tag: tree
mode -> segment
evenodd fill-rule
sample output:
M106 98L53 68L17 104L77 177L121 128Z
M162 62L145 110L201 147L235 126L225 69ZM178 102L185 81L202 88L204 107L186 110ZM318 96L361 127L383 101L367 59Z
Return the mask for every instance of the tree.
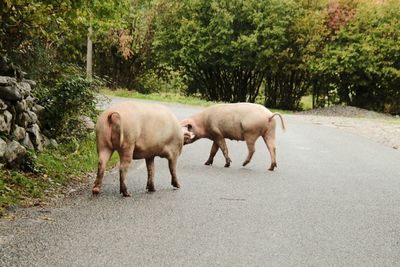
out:
M165 62L184 72L189 78L189 94L198 92L204 97L211 100L219 100L231 102L245 101L254 102L258 94L268 69L275 66L276 53L282 52L287 42L287 27L292 22L298 7L293 1L276 1L272 0L254 1L207 1L203 0L191 1L187 0L175 4L176 11L173 17L165 17L159 21L156 36L156 46L159 58Z
M339 101L347 104L365 108L394 113L400 113L400 48L398 44L400 35L400 8L397 1L389 1L383 4L363 4L358 7L353 19L340 29L324 50L324 54L319 63L326 76L328 76L337 90Z
M106 31L103 32L101 38L102 42L97 46L97 53L95 57L101 64L95 65L95 70L100 74L108 77L113 87L121 86L131 89L144 90L139 82L140 78L147 73L153 71L158 64L153 58L153 43L155 31L155 22L156 18L169 10L169 1L163 0L135 0L128 3L124 11L119 14L120 23L114 25Z
M15 63L34 77L38 77L40 70L48 71L51 67L48 63L54 59L57 55L56 50L65 40L68 36L68 23L65 19L71 7L71 1L63 1L58 5L54 5L46 1L34 1L20 0L16 1L8 0L2 0L0 10L0 48L1 54L6 55Z

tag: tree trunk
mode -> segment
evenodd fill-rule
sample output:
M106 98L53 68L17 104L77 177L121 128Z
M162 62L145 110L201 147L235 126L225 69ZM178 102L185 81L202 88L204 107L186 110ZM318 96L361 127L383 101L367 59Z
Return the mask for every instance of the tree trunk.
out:
M89 26L87 40L87 60L86 65L87 77L90 78L92 77L93 69L93 44L91 39L93 32L92 26Z

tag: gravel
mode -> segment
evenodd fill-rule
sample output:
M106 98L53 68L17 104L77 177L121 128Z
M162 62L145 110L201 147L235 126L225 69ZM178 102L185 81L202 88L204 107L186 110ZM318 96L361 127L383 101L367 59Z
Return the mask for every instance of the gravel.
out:
M350 106L331 106L333 107L320 108L296 113L296 116L306 121L330 127L335 127L369 139L373 141L395 149L400 149L400 120L399 116L393 116Z

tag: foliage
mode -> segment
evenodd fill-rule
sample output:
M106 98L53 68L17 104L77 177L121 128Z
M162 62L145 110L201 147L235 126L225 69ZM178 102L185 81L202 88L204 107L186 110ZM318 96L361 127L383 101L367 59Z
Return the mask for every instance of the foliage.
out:
M59 65L60 61L65 62L77 60L77 52L74 46L78 40L80 35L75 34L78 26L73 18L75 1L62 1L58 4L51 3L53 1L23 0L1 0L2 4L0 10L0 49L1 53L7 55L16 65L20 65L23 70L28 73L29 77L39 81L43 80L48 81L50 77L57 78L62 69Z
M273 61L273 54L281 50L285 39L285 25L291 21L295 6L292 1L208 1L200 0L198 1L182 1L182 5L177 5L171 9L176 11L169 16L161 18L157 26L156 46L159 58L178 69L182 70L189 77L189 93L198 92L207 99L219 100L232 102L243 101L249 101L254 102L260 89L268 63Z
M94 171L97 166L97 156L94 138L93 134L83 139L78 143L72 141L61 145L56 148L49 149L37 154L32 155L35 159L35 172L25 172L14 170L4 170L0 169L0 216L4 213L4 209L11 205L16 205L29 206L39 204L44 201L49 197L63 193L69 185L84 182L86 181L86 173ZM115 165L119 158L115 153L107 165L110 167Z
M330 83L331 87L336 91L339 101L354 106L393 113L400 113L400 48L399 44L400 30L400 7L397 1L391 1L371 9L371 4L360 5L353 20L340 30L326 46L320 59L316 62L320 71Z
M94 80L85 78L79 69L71 68L71 73L63 76L54 87L43 87L38 89L36 94L40 102L45 108L44 117L42 121L46 134L51 137L61 139L81 138L87 134L82 126L82 121L81 116L88 116L93 118L97 115L96 106L96 97L97 89L100 84L98 80Z
M378 1L356 0L251 0L245 1L211 0L121 0L60 1L24 0L2 0L0 10L0 53L6 55L32 78L49 88L55 86L62 77L66 66L73 64L83 67L85 63L86 43L89 28L93 28L94 54L94 72L107 80L112 88L124 87L144 93L185 90L187 94L197 94L206 99L232 102L243 101L261 101L270 107L301 109L301 96L312 94L314 106L342 103L393 113L399 113L399 7L399 0Z
M265 104L270 107L278 107L286 109L300 109L301 105L301 97L306 94L310 86L311 80L310 70L308 64L310 58L317 50L323 34L320 21L323 12L317 10L307 11L295 6L296 10L289 16L293 19L287 24L284 33L284 43L281 42L282 47L281 51L274 53L273 58L270 62L266 71L265 84Z
M96 64L95 69L100 75L107 76L110 82L109 86L116 87L122 86L131 89L135 89L143 92L156 91L156 89L150 89L143 83L148 83L155 79L150 76L159 75L155 70L158 63L154 60L152 47L155 29L155 18L165 11L165 0L137 0L130 1L128 7L120 13L122 24L111 27L101 37L103 42L97 46L97 54L95 58L96 62L102 62L102 64Z

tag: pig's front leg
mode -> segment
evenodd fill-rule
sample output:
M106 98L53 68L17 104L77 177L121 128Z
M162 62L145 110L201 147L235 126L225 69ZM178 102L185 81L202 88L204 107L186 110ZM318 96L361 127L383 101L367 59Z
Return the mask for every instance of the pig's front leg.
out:
M212 146L211 149L210 154L208 159L205 163L205 165L211 165L213 164L213 160L219 148L218 144L214 141Z
M148 177L146 189L150 192L155 192L154 179L154 157L150 158L146 158L146 165L147 167Z
M221 149L225 158L226 162L227 163L223 166L225 167L229 167L232 161L229 156L227 146L224 138L222 137L223 138L219 138L216 140L217 144Z

